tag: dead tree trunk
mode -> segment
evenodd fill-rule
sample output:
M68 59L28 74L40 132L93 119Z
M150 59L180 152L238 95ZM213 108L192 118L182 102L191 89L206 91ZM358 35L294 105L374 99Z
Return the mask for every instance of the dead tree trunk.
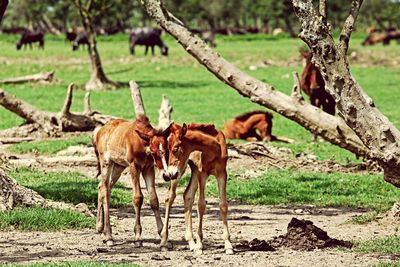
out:
M55 136L62 132L85 131L93 130L97 125L101 125L111 119L115 118L115 117L92 112L90 110L89 98L86 96L84 101L85 113L71 113L70 108L72 101L73 83L68 86L67 94L63 108L59 113L48 112L37 109L28 103L15 97L0 89L0 105L23 118L29 123L34 123L39 129L35 130L42 130L49 136ZM8 135L23 137L24 134L30 134L33 130L32 128L28 131L22 131L21 135L8 133Z
M334 42L329 26L326 20L319 19L319 12L313 8L313 4L311 0L304 1L297 0L293 0L295 12L302 24L302 30L300 34L300 38L307 43L313 53L315 62L320 69L330 94L335 98L339 115L345 120L346 124L351 127L369 150L370 157L375 160L383 167L385 180L400 188L400 132L375 106L373 100L365 93L361 87L351 75L347 59L347 53L349 41L363 0L353 0L350 12L344 24L338 44Z
M3 17L9 2L8 0L1 0L0 5L0 25L1 27L2 19Z
M88 90L97 90L114 89L120 86L119 84L108 79L103 69L99 53L97 49L96 40L96 33L94 29L92 15L91 13L92 9L93 1L88 1L88 5L84 6L80 0L73 0L74 5L77 7L84 27L87 34L89 43L88 48L89 55L91 62L91 73L90 78L88 82L84 87Z
M327 26L313 10L311 0L305 1L293 0L297 13L303 24L303 30L302 37L309 42L309 47L322 58L325 64L319 64L326 68L321 70L325 77L329 76L328 84L337 91L335 98L339 103L339 112L346 120L346 123L340 118L332 116L310 105L279 92L275 88L256 79L244 73L223 58L209 47L200 39L192 34L167 10L163 7L159 0L141 0L142 5L149 15L165 30L178 40L185 49L212 73L221 80L236 90L245 97L249 97L252 101L271 109L296 122L313 133L317 134L332 143L348 150L358 155L368 157L378 161L385 171L385 180L400 187L400 152L397 140L399 136L398 132L378 110L374 108L372 100L363 93L350 75L345 55L345 51L341 51L331 42L325 42L332 39ZM353 12L346 21L345 29L351 29L357 15ZM341 43L347 44L350 37L349 31L345 30L345 33L341 35ZM332 68L336 70L327 74L327 70ZM353 1L353 8L356 3L361 1ZM354 103L353 97L358 103ZM375 125L382 125L380 128ZM343 116L344 111L347 116Z
M170 103L167 97L168 96L162 95L162 100L159 111L158 128L163 129L167 129L167 128L172 122L171 118L171 114L173 110L173 108Z

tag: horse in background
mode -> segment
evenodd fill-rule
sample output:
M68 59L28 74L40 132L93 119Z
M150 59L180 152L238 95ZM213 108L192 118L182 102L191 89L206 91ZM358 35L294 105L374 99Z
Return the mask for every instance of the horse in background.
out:
M335 115L335 101L333 97L325 90L325 83L321 74L318 68L312 62L312 52L301 52L301 56L306 60L306 64L301 75L300 86L303 91L309 96L311 105L315 106L332 115Z
M233 118L224 123L222 131L227 139L241 139L249 141L262 141L266 142L271 141L278 141L290 143L294 141L288 138L272 135L272 128L273 124L272 122L273 116L271 113L264 111L252 111L240 115Z

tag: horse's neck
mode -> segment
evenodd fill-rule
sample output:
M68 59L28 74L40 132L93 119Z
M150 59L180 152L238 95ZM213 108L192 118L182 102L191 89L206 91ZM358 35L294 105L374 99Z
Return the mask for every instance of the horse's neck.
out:
M263 117L262 115L254 115L252 116L246 120L244 124L247 129L254 127L254 125L255 125L261 121Z
M206 154L219 154L220 152L220 146L216 139L212 136L195 130L194 131L190 130L189 129L186 135L185 134L187 152L190 154L191 152L196 151L200 151Z

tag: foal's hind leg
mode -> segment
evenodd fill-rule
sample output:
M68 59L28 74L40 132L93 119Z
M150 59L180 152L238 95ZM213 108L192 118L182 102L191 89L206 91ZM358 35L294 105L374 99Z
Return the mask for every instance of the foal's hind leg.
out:
M136 247L142 246L141 235L142 229L140 219L141 213L141 209L143 202L143 195L141 191L139 177L140 179L140 172L138 166L132 163L130 166L130 169L131 177L134 193L133 201L135 213L135 224L134 231L135 235L134 239L134 243Z
M112 162L110 162L106 168L106 175L102 175L102 180L99 186L98 202L98 206L97 231L103 231L106 237L107 245L111 246L114 245L111 228L110 219L109 206L110 208L110 199L112 186L120 176L124 168Z
M185 223L186 229L185 234L185 238L189 245L190 250L195 250L196 246L196 244L193 236L192 225L192 208L196 191L197 191L198 185L198 176L199 174L197 166L195 166L192 161L191 163L189 163L191 170L191 177L189 183L186 188L184 194L184 203Z
M228 205L226 197L226 188L227 174L225 169L220 176L219 174L217 177L220 201L220 204L219 204L221 216L223 223L223 234L225 253L228 254L233 254L233 249L232 245L230 241L230 234L229 232L227 219Z
M202 253L203 243L202 245L203 236L202 229L203 217L206 209L205 190L206 183L208 176L207 174L203 172L199 172L198 179L199 190L198 211L198 230L196 236L196 244L195 249L196 253Z

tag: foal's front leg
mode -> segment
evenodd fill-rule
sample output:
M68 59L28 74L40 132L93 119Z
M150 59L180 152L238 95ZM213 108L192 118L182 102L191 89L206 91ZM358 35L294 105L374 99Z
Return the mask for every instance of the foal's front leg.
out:
M142 229L140 221L141 212L141 208L143 203L143 195L141 191L139 177L140 179L140 174L139 167L133 163L129 166L130 169L131 179L133 187L134 193L133 198L133 202L135 213L135 225L134 230L135 234L134 241L134 246L139 247L143 246L143 244L141 240L141 235Z
M168 242L168 235L169 219L171 211L172 205L176 197L176 190L179 179L175 179L170 181L170 188L168 193L168 197L165 202L166 202L166 207L164 224L161 233L161 240L160 247L162 251L166 251L170 248L172 248L172 244Z
M163 226L163 225L160 214L159 206L159 202L155 188L155 174L154 167L152 166L150 167L149 167L143 171L143 175L146 185L150 200L150 205L154 213L156 221L158 233L160 236Z

